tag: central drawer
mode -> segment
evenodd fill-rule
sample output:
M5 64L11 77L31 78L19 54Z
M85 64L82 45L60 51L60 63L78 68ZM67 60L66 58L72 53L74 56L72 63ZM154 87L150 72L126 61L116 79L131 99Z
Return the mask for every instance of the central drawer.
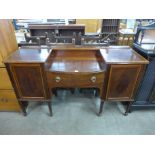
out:
M99 85L100 83L102 86L104 79L104 72L88 73L71 73L55 72L47 72L47 76L48 84L50 88L59 87L82 87L80 88L85 87L95 87Z

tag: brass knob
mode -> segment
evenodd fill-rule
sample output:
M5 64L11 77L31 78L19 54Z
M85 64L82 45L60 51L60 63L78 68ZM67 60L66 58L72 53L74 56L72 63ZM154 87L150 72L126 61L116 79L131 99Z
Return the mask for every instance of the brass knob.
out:
M96 82L96 78L97 77L93 76L92 75L91 80L94 84Z
M56 76L55 80L56 82L60 82L61 80L62 79L58 76Z

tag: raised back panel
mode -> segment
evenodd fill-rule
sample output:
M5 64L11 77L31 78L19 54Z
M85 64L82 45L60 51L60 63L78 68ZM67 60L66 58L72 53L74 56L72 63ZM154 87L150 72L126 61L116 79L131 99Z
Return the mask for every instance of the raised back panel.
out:
M24 99L27 98L44 98L45 96L45 92L43 79L42 74L41 66L38 64L19 64L15 64L11 66L11 70L13 71L13 77L19 94L20 98Z
M134 91L139 74L141 67L140 65L112 65L110 71L108 86L107 93L107 99L116 100L128 100L132 99Z

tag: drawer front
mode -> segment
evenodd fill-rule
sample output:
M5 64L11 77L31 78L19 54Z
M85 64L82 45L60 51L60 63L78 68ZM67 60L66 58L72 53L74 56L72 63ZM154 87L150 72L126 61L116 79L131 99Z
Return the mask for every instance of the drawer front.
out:
M0 68L0 89L13 89L12 85L7 72L6 68Z
M103 84L104 78L104 74L103 72L99 73L81 73L83 74L75 73L62 73L56 72L58 73L52 73L48 72L47 74L48 84L50 88L57 87L95 87L99 85L99 84Z
M18 102L14 91L12 90L0 90L0 110L5 111L20 111L20 107Z

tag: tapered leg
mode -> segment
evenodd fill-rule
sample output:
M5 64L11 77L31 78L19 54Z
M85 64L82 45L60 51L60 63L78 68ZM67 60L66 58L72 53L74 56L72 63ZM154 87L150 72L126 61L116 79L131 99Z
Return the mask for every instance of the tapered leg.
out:
M48 103L49 110L50 116L53 116L52 110L51 101L46 102Z
M22 110L24 116L27 116L26 108L28 104L27 102L23 101L19 101L20 106ZM26 104L26 105L25 106L25 104Z
M129 112L131 112L130 108L131 108L132 103L133 105L133 100L132 102L129 102L128 104L125 112L124 115L127 116Z
M53 89L53 95L54 93L57 98L57 89L55 89L57 88Z
M98 89L95 89L95 97L99 96L98 95Z
M100 107L99 111L98 116L101 116L103 109L104 101L101 101L100 103Z

